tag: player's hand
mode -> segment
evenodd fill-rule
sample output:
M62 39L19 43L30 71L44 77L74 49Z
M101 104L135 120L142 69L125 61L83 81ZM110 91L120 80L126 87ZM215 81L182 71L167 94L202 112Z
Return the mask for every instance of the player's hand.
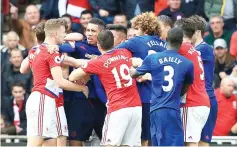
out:
M47 45L48 52L51 54L53 54L55 52L59 52L59 48L58 45Z
M109 16L109 12L103 9L101 9L99 10L99 14L101 17L105 17Z
M145 75L141 76L140 75L137 79L138 82L144 82L148 80L150 80L151 82L152 78L152 77L150 73L146 73Z
M79 33L69 33L69 35L68 33L64 39L66 41L79 41L83 40L83 35Z
M140 58L133 57L132 59L131 57L132 63L133 68L134 67L138 67L142 65L143 60Z
M88 98L89 92L89 90L87 86L84 86L82 93L83 91L83 93L86 97L87 98Z

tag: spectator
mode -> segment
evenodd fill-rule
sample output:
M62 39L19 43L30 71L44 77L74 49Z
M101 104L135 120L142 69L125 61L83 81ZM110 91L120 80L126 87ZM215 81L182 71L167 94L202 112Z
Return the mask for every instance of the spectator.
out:
M183 13L185 17L189 17L193 15L197 15L201 16L206 19L207 19L204 12L204 1L206 0L182 0L182 3L181 8Z
M135 11L135 15L138 15L142 13L147 12L153 11L154 13L154 10L155 0L138 0L137 3ZM164 0L166 1L168 0Z
M2 95L6 96L10 96L11 94L11 89L12 85L16 82L21 82L23 83L27 93L30 93L32 86L32 75L31 73L27 74L24 75L20 73L19 69L20 69L21 62L23 61L23 56L21 50L17 49L12 49L9 54L10 58L9 59L11 64L4 70L1 76L2 76L2 85L5 85L3 86L2 87Z
M224 25L223 18L220 16L213 16L212 18L211 16L210 22L211 32L210 30L209 35L207 35L204 39L204 41L208 43L208 44L213 46L214 41L218 38L221 38L225 40L227 44L228 50L230 46L231 35L232 37L233 32L228 30L224 30Z
M122 25L127 28L128 24L126 15L122 14L116 14L114 18L113 23L114 24Z
M82 11L87 10L85 9L90 9L90 5L88 1L89 0L59 0L58 5L59 12L59 16L61 17L65 14L69 14L72 18L72 30L73 32L77 32L80 27L80 18Z
M158 15L158 19L160 26L161 32L161 36L160 36L162 40L166 40L168 31L173 27L173 25L172 21L169 17L164 15L160 15L159 17Z
M12 92L11 90L12 95L10 97L6 97L4 98L4 102L5 108L4 106L3 114L5 118L6 124L8 126L13 126L15 127L15 131L14 134L26 135L26 118L25 105L26 99L24 85L21 83L14 83L12 86Z
M23 46L19 44L19 37L16 32L12 31L11 31L7 34L6 41L6 46L3 46L3 48L1 48L1 71L3 71L6 66L10 64L9 59L9 52L13 49L17 48L21 50L24 57L28 56L27 55L27 51Z
M237 61L237 31L233 33L231 38L230 45L230 54L236 58Z
M220 15L218 16L223 16L225 27L227 29L236 29L237 17L237 0L205 0L205 6L204 11L205 9L205 14L209 19L213 16Z
M6 123L5 118L1 113L1 119L0 117L1 123L1 134L14 135L15 135L16 131L14 130L16 130L14 126L7 126Z
M216 39L214 43L214 50L216 58L215 61L215 72L214 70L215 77L214 82L215 88L219 87L219 86L221 79L222 79L228 75L230 75L236 63L234 57L230 55L227 51L227 47L226 43L224 39Z
M215 90L218 106L218 111L216 124L213 135L216 136L228 136L230 132L232 127L237 123L237 99L233 93L234 89L234 83L231 79L227 78L224 78L221 82L220 88Z
M174 23L176 20L182 19L180 18L184 17L184 15L181 10L181 0L168 0L168 7L160 12L159 15L165 15L171 18L171 19Z
M113 34L114 38L114 46L116 46L121 43L126 41L127 35L127 31L126 27L122 25L110 24L111 25L107 25L106 28L110 30Z
M85 38L85 33L87 26L89 22L93 17L93 15L92 11L88 10L83 10L85 11L82 11L80 18L80 26L78 31L77 32L81 33Z
M136 37L136 30L133 28L129 28L127 31L127 40L134 37L135 35Z
M72 31L72 20L70 15L68 14L64 14L61 18L65 19L67 23L67 27L68 26L66 31L67 33L71 33Z
M25 14L25 19L19 19L18 14L18 10L15 6L15 10L11 12L13 13L11 14L12 20L12 26L16 32L17 32L20 37L20 39L19 43L28 49L29 49L38 43L36 39L34 31L33 33L33 29L40 21L40 14L38 8L34 5L30 5L28 6L27 6ZM12 7L14 7L13 5Z

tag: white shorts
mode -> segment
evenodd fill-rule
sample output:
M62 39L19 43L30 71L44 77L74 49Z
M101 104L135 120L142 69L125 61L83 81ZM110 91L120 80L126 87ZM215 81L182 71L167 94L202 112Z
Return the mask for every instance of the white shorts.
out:
M195 107L185 107L181 108L181 115L183 124L184 136L184 142L193 142L195 143L200 141L201 135L202 130L205 125L209 115L210 109L209 107L205 106L197 106Z
M142 106L137 106L139 107L135 107L123 108L106 115L106 116L103 128L103 133L101 143L101 145L107 146L105 145L118 146L124 145L129 146L141 146L141 130L142 110Z
M27 101L26 105L27 125L27 136L39 136L45 138L56 138L59 136L68 136L68 131L67 122L63 106L57 108L56 105L55 99L36 91L32 92Z

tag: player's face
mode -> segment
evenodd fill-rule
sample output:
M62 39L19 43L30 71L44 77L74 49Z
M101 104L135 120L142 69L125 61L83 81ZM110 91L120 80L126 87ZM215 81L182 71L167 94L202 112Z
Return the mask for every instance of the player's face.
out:
M125 16L123 15L119 16L115 16L114 21L113 23L116 24L122 25L126 27L127 27L127 21Z
M88 23L88 25L86 29L86 35L88 43L89 44L93 45L97 45L97 37L100 31L101 31L98 25L90 23Z
M120 32L113 30L110 31L113 33L114 39L114 46L116 46L121 43L125 41L126 40L126 36Z
M133 28L129 28L131 29L128 29L127 34L127 39L134 38L132 37L136 36L135 30Z
M24 99L25 89L24 91L23 87L18 86L14 86L12 90L12 96L17 100L23 100Z
M169 31L171 27L164 24L163 22L159 21L161 32L161 39L166 40L168 32Z
M23 62L23 57L21 51L22 50L15 50L11 52L11 53L10 61L14 67L19 68L21 64L22 60Z
M219 18L215 18L215 17L211 19L210 22L210 26L213 32L214 33L218 33L222 31L223 31L223 27L224 25L223 21Z
M220 47L216 48L215 49L215 54L216 58L220 58L224 57L227 51L227 49Z
M80 19L80 22L84 28L87 28L87 26L89 22L92 18L92 15L88 13L89 14L83 14Z
M56 37L56 40L57 44L62 44L64 41L64 39L66 35L66 31L64 26L61 26L60 29L58 29Z

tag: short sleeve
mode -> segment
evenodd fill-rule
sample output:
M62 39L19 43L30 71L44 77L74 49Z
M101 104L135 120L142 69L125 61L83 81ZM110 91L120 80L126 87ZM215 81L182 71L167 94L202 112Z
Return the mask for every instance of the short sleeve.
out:
M87 73L101 75L99 74L103 71L102 67L103 68L100 63L101 63L99 59L97 58L95 59L93 59L88 62L83 66L82 65L82 70Z
M194 79L194 70L193 63L189 62L189 64L187 64L187 69L185 78L184 83L187 84L192 84Z
M50 55L49 56L47 59L47 61L50 67L51 68L59 66L61 66L62 61L63 63L64 56L62 56L58 53L54 53Z
M139 75L142 75L146 73L150 73L152 69L151 66L151 61L153 56L151 55L153 54L149 55L143 60L143 61L142 65L140 67L136 68L136 70Z

